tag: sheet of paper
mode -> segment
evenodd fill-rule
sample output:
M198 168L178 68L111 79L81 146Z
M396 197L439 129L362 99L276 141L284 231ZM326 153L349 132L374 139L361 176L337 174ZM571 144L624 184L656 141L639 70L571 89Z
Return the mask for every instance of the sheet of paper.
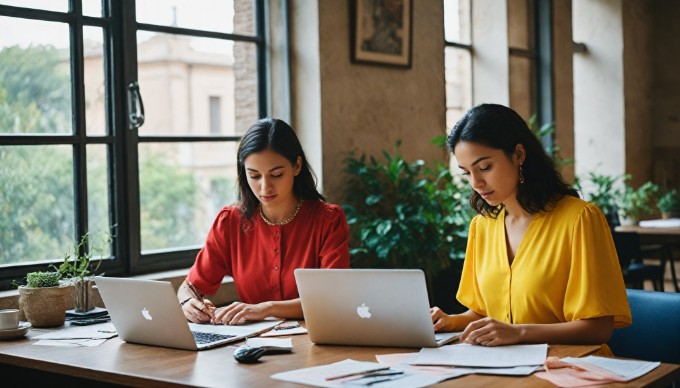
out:
M264 321L250 322L245 324L233 325L221 325L203 324L189 323L190 329L193 331L221 334L238 335L249 335L252 333L257 333L268 330L283 322L282 320L262 320Z
M503 368L472 368L462 367L440 366L411 365L417 358L420 353L403 353L399 354L376 355L377 361L381 363L386 364L398 369L406 369L415 373L421 373L429 375L445 377L449 379L470 374L486 374L516 376L528 376L543 366L523 366Z
M71 326L67 328L47 332L43 334L33 337L33 339L44 340L60 340L83 339L108 339L117 336L117 333L112 323L105 323L101 324L97 324L85 326Z
M385 366L377 363L356 361L351 359L348 359L334 363L315 367L299 369L275 374L270 377L278 380L322 387L334 387L340 383L327 380L326 378L372 371L385 368Z
M371 387L410 388L424 387L435 384L441 380L435 377L404 373L391 376L386 376L382 378L378 377L369 380L363 379L356 379L356 376L348 376L342 379L328 380L328 378L357 374L387 368L387 366L377 363L356 361L351 359L347 359L342 361L330 364L314 367L295 370L275 374L270 377L278 380L321 387L345 387L350 386L350 380L354 382L356 387L361 382L365 387L369 382Z
M668 219L661 219L641 221L639 223L639 227L657 227L661 228L668 227L668 228L673 227L680 227L680 218L672 218Z
M252 347L268 347L280 349L293 349L292 340L291 338L284 339L270 338L254 337L246 339L246 345Z
M102 344L108 340L105 339L63 339L59 340L39 340L32 345L45 346L70 347L91 347L98 346Z
M517 345L489 347L461 343L459 344L451 345L438 348L422 348L418 356L412 364L419 365L439 365L488 368L501 368L521 366L532 366L541 365L546 361L548 344L524 345Z
M562 361L577 365L584 363L590 364L613 373L627 380L633 380L647 373L656 368L660 365L660 362L656 362L629 360L624 360L604 357L592 356L580 358L567 357L561 359Z
M265 337L284 336L300 334L307 334L307 329L299 325L299 322L295 321L286 321L276 326L277 327L260 335L261 337Z

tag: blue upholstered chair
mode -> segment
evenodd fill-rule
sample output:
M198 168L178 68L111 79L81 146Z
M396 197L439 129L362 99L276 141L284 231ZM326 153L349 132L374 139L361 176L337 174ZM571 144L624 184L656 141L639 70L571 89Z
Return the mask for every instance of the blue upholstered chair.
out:
M615 356L652 361L680 364L680 294L675 293L657 292L628 289L627 291L633 322L631 326L619 329L615 329L610 340L609 345Z

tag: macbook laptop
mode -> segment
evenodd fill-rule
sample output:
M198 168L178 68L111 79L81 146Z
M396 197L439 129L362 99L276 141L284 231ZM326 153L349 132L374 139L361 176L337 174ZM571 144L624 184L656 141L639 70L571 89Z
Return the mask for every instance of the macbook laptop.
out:
M320 344L387 346L394 347L436 347L453 341L459 337L461 333L435 333L429 309L429 303L424 275L421 270L345 269L295 269L295 275L309 337L312 342Z
M196 324L188 322L183 313L174 289L170 282L95 276L95 282L120 338L127 342L191 350L201 350L240 340L269 330L283 321L280 320L268 320L240 325L224 325Z

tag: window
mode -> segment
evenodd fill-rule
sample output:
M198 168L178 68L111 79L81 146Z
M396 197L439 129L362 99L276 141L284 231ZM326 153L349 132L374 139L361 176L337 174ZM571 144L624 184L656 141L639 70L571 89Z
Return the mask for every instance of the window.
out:
M202 243L218 208L236 199L236 150L241 135L257 118L267 115L264 22L264 2L248 0L204 0L198 1L116 0L0 0L0 288L6 289L32 270L47 270L49 265L62 260L68 244L85 233L111 232L115 237L100 270L112 275L125 275L190 266Z
M535 66L536 58L536 52L534 42L534 17L535 13L533 0L507 1L508 17L509 70L509 84L510 106L526 120L536 112L536 85L535 78L536 70Z
M221 121L221 100L219 96L209 96L209 103L210 131L211 134L222 134Z
M471 17L470 0L444 0L445 59L446 105L446 124L449 131L466 110L472 106L472 74Z

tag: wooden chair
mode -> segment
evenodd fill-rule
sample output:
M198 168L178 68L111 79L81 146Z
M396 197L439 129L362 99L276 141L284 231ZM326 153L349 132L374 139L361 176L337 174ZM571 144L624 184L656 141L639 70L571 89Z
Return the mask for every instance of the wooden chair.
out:
M664 291L664 273L666 265L666 256L662 253L660 260L660 264L645 264L643 260L645 256L642 252L639 233L633 232L623 232L613 231L612 234L616 248L624 278L625 283L633 288L643 289L645 280L651 280L655 291Z
M652 361L680 364L680 294L674 293L657 292L627 289L627 293L632 315L632 325L628 327L614 330L611 338L608 343L615 356Z

